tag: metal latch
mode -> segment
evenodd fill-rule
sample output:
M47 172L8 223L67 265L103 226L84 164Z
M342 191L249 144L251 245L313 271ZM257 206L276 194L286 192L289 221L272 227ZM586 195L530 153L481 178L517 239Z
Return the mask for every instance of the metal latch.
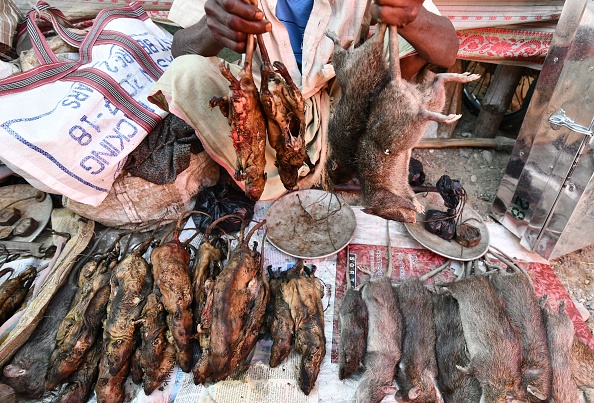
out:
M567 128L573 131L590 137L591 138L589 146L593 149L594 137L594 118L588 127L577 124L570 118L566 115L564 110L560 108L559 110L549 117L549 122L555 130L559 128L558 126L562 126Z

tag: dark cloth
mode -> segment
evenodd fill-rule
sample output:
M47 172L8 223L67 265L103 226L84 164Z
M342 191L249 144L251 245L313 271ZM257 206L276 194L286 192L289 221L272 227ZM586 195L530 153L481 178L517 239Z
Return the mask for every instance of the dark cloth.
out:
M168 114L156 128L149 133L138 147L129 155L124 169L131 174L156 184L165 184L173 182L179 174L189 167L191 153L197 154L204 150L193 128L173 114Z

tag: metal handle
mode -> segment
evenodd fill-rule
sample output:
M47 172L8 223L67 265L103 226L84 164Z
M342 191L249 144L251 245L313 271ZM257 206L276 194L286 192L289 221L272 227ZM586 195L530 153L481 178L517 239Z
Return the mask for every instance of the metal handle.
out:
M549 123L554 126L563 126L568 128L572 131L592 137L594 133L593 131L594 123L594 118L589 127L583 126L575 123L571 118L567 117L564 110L560 108L559 110L549 117ZM556 129L559 127L554 127L552 128Z

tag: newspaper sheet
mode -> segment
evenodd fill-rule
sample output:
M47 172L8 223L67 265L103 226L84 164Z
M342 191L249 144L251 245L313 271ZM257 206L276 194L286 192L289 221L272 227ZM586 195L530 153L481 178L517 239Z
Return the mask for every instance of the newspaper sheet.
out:
M423 274L444 263L446 259L426 249L411 237L403 224L363 213L360 207L353 207L357 220L357 227L351 243L336 255L320 259L309 259L304 263L316 265L316 276L323 282L325 289L324 301L325 313L326 356L322 364L316 386L307 397L298 388L297 379L300 356L294 352L277 368L269 368L268 363L271 341L260 341L252 358L250 369L240 378L207 385L194 385L191 374L185 374L176 368L164 390L157 396L146 397L140 392L134 401L189 403L194 402L206 403L223 402L289 402L294 403L333 402L353 402L359 374L342 381L338 379L337 347L339 338L337 313L346 287L346 271L349 266L354 269L356 283L363 281L372 273L383 272L387 267L387 247L388 243L386 225L389 225L390 242L394 267L392 279L395 283L407 277ZM507 255L520 261L533 278L538 294L548 293L554 302L563 299L568 300L568 311L574 320L578 334L594 347L589 331L560 283L544 258L523 248L515 237L501 225L488 223L488 228L492 246L505 251ZM265 240L264 249L265 266L288 269L298 260L283 253ZM451 267L428 281L438 283L453 280L462 268L459 262L453 262ZM254 221L262 221L271 202L257 202ZM264 236L264 230L259 230L253 238L260 246Z
M184 373L176 366L167 381L150 396L146 396L140 387L126 379L126 401L166 403L263 402L278 403L353 402L360 374L342 381L338 379L337 347L339 342L338 319L333 312L338 312L346 287L346 271L350 269L355 285L365 280L372 274L385 272L387 265L387 249L388 241L386 227L388 225L393 264L392 281L398 282L407 277L421 275L444 263L447 259L424 248L411 237L403 224L363 213L360 207L353 207L357 221L357 226L352 240L348 246L336 254L322 259L309 259L304 263L316 265L316 275L323 283L325 291L323 299L326 343L326 354L315 387L307 397L303 394L297 384L300 357L295 351L275 369L268 366L271 343L270 339L259 341L252 356L250 368L240 378L204 385L195 385L191 373ZM568 312L574 321L577 334L594 348L594 342L587 327L577 312L567 293L552 271L547 261L538 255L523 248L515 237L500 224L487 224L492 246L504 251L509 256L517 260L531 274L538 296L547 293L552 301L566 300ZM265 231L261 228L251 239L261 245L264 239L264 265L284 269L290 268L298 259L281 252L265 240ZM459 262L452 262L451 266L427 282L438 283L450 281L460 273L462 266ZM271 203L257 202L254 216L254 223L263 220ZM193 231L183 231L182 236L190 237ZM199 235L192 242L196 247L200 242ZM191 228L195 225L190 219L186 228ZM384 402L394 398L388 395Z

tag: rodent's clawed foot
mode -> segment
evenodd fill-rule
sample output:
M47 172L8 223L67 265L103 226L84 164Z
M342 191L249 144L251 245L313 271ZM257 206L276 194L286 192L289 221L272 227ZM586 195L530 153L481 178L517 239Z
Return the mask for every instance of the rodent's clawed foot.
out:
M469 72L465 72L461 74L466 77L464 81L468 82L476 80L480 78L481 77L480 74L472 74Z
M456 121L462 117L462 115L460 114L450 114L446 116L446 118L443 123L448 124L452 123Z
M415 197L412 201L413 203L414 209L417 213L421 214L425 213L425 208Z

